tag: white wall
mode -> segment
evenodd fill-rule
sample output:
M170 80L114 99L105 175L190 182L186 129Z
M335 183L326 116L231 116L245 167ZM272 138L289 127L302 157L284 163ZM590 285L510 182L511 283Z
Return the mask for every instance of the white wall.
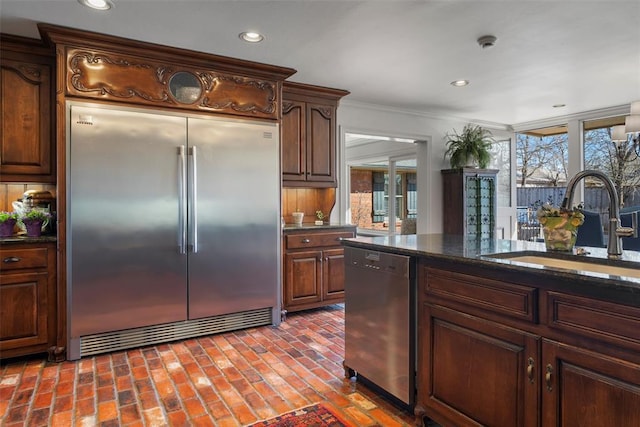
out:
M383 107L349 102L343 99L338 109L337 116L339 131L338 166L339 164L337 207L332 214L332 220L346 222L348 218L339 216L344 213L348 204L348 190L342 186L346 180L342 179L348 172L344 163L344 140L343 136L345 132L401 137L427 141L427 144L420 144L418 150L418 208L417 233L442 233L442 184L440 170L449 167L449 163L444 158L445 145L444 140L445 134L454 130L460 131L467 122L453 118L441 118L411 111L395 110Z

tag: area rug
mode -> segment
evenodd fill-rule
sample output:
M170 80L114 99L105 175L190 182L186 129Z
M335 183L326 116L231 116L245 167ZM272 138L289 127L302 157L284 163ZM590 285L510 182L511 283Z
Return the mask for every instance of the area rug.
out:
M345 420L333 412L327 407L320 403L292 411L268 420L257 422L248 427L357 427L356 425Z

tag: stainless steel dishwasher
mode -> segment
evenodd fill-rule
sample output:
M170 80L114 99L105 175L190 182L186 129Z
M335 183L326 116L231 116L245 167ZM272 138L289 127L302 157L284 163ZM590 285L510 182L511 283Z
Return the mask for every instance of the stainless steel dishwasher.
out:
M413 407L415 402L416 340L415 322L416 308L415 262L412 257L351 247L346 246L345 254L345 376L361 378L383 390L407 406Z

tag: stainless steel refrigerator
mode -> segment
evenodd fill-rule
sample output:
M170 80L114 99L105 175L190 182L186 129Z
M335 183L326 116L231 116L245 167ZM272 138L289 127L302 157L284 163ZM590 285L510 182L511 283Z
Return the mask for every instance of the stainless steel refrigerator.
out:
M71 102L68 106L67 207L69 358L76 359L86 355L258 325L279 322L280 204L279 130L276 123L197 116L190 116L145 110L116 108Z

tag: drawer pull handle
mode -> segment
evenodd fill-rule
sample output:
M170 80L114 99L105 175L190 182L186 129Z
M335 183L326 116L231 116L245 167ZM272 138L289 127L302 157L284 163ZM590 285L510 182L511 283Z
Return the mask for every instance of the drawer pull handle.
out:
M531 357L529 357L528 360L527 372L527 376L530 382L530 383L534 383L534 364L535 366L534 359Z
M3 260L4 263L16 263L21 261L21 258L17 257L8 257Z
M551 364L547 364L546 369L545 379L547 391L551 392L553 391L552 382L552 378L553 368Z
M310 240L306 238L304 240L303 238L301 242L304 243L310 243Z

